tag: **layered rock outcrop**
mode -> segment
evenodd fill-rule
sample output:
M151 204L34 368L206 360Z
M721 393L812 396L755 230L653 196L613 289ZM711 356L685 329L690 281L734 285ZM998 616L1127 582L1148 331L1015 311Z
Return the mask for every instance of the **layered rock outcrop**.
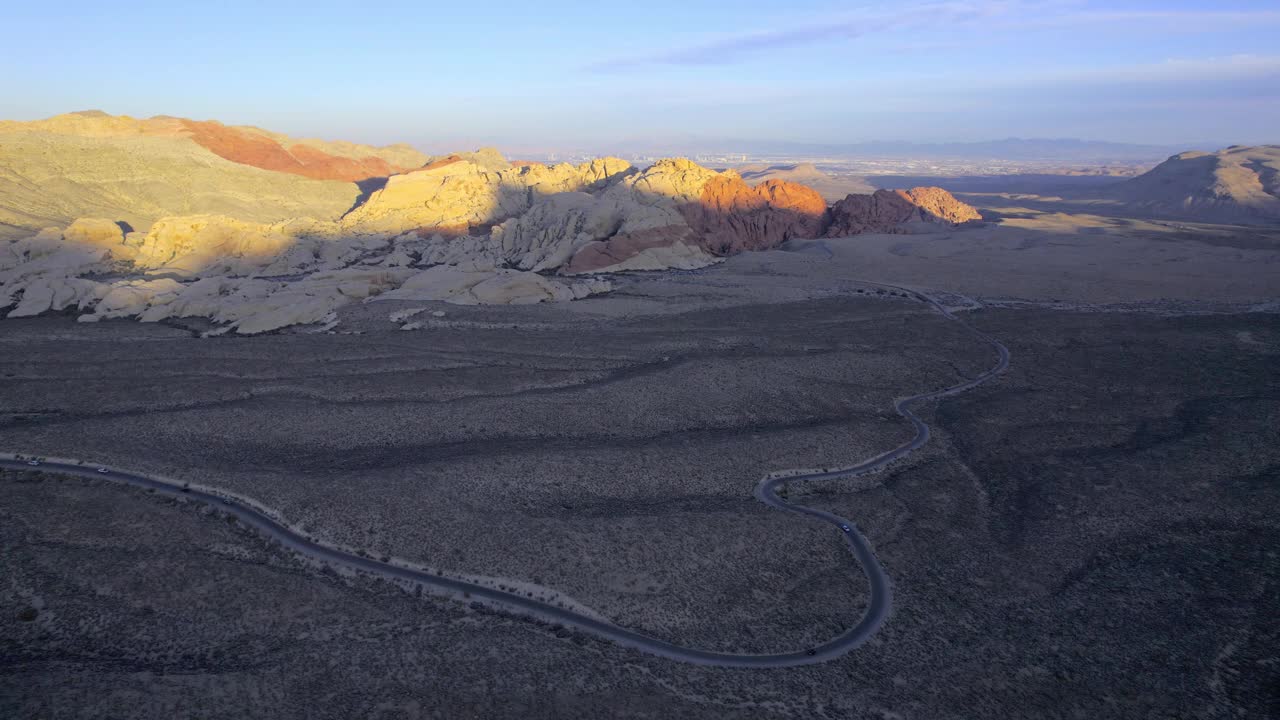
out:
M497 224L525 213L535 203L555 194L598 191L634 170L627 162L614 158L603 158L579 165L560 164L550 167L538 165L512 168L493 151L480 151L467 156L455 155L415 171L391 177L383 188L373 193L367 201L347 214L342 221L344 227L380 232L463 235L485 232Z
M23 317L78 308L82 323L127 316L150 322L179 317L203 317L241 334L261 333L292 325L335 323L337 309L354 302L403 299L417 301L435 300L459 304L523 304L580 299L612 288L607 280L565 281L472 259L453 266L413 267L418 261L407 254L408 262L386 262L403 249L384 235L340 235L338 225L312 222L257 225L215 215L159 220L145 236L125 236L117 224L83 219L64 231L50 229L20 241L0 244L0 309L9 308L8 317Z
M575 213L615 218L617 229L612 235L588 242L575 251L563 271L572 273L661 267L697 267L738 252L771 249L790 239L845 236L867 232L917 232L981 219L978 211L939 188L923 187L905 191L880 190L870 195L850 195L830 208L818 192L804 185L771 179L752 188L734 172L715 173L683 159L660 161L642 172L626 178L600 195L588 209L576 208Z
M770 180L752 188L738 177L726 173L709 181L704 186L698 203L685 203L680 209L690 227L701 236L700 246L717 255L774 248L791 238L812 238L821 235L827 204L818 192L805 186L778 180Z
M63 226L80 216L108 217L144 230L159 217L206 213L221 214L255 222L273 222L295 217L338 218L355 204L363 191L355 182L418 168L431 158L405 145L381 147L295 138L251 127L167 117L140 119L89 111L30 122L0 121L0 239L22 237L49 225ZM474 153L478 160L492 163L496 153Z
M100 217L123 221L135 229L145 230L159 217L207 213L232 216L244 221L273 222L295 217L338 218L355 204L361 190L354 183L316 180L230 162L187 139L177 137L129 136L80 136L21 130L10 132L0 131L0 240L23 238L49 226L63 227L80 217Z
M973 207L960 201L949 192L939 187L918 187L905 191L893 191L904 195L910 202L918 207L924 220L931 223L956 225L981 220L981 214Z
M603 192L590 210L595 215L613 219L614 233L591 241L575 251L565 270L571 274L604 270L649 269L667 262L676 267L698 267L739 251L769 249L793 237L817 237L821 232L826 203L811 188L784 182L771 182L752 189L734 172L717 173L684 159L661 160L644 171L629 176Z
M340 217L305 215L264 221L234 213L183 213L160 217L138 232L117 219L88 217L0 243L0 307L14 317L75 308L85 322L128 316L151 322L175 317L202 317L241 333L263 332L294 324L330 324L345 303L387 300L488 304L566 301L609 290L608 280L557 277L620 271L700 268L739 252L772 249L789 240L870 232L904 232L977 220L977 212L936 187L850 196L828 208L820 194L808 186L774 179L750 186L735 171L715 172L684 159L665 159L641 170L613 157L575 165L510 164L492 149L450 156L395 176ZM116 118L77 118L72 124L102 121L106 132L120 134ZM263 163L285 162L266 143ZM201 162L228 163L199 147ZM315 182L255 169L245 170L299 182ZM172 142L161 138L134 138L142 142Z
M377 147L345 142L330 142L312 139L298 139L250 126L228 126L216 121L201 121L165 116L139 120L128 116L112 116L100 111L83 111L25 123L8 121L0 123L0 132L38 132L58 135L103 138L152 137L185 138L229 161L261 169L292 174L319 180L355 181L373 177L382 177L416 168L428 163L430 158L407 145Z
M865 233L904 233L926 231L932 226L951 225L980 220L982 216L972 207L959 201L947 191L934 187L920 187L909 190L878 190L871 194L852 194L831 206L825 236L840 237Z
M183 120L177 120L192 140L224 159L258 168L323 180L356 181L372 177L383 177L412 169L415 165L408 167L395 164L380 155L376 148L369 148L366 154L347 156L332 154L319 147L268 134L255 128L241 128L226 126L214 121Z
M124 245L125 230L120 223L102 218L81 218L76 220L62 232L62 237L66 242L93 247L108 248L117 248Z

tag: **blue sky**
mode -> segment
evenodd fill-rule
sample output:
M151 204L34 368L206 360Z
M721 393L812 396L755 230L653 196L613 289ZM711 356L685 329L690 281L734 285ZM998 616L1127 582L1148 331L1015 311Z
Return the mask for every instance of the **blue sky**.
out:
M743 138L829 143L874 140L954 141L1009 137L1066 137L1151 143L1280 142L1280 3L1256 1L1118 0L966 0L875 2L745 0L729 3L658 0L625 3L507 2L245 2L43 2L5 10L6 41L0 54L0 117L30 119L86 107L139 116L164 114L258 125L292 134L375 142L409 141L431 151L495 143L507 149L602 148L638 138Z

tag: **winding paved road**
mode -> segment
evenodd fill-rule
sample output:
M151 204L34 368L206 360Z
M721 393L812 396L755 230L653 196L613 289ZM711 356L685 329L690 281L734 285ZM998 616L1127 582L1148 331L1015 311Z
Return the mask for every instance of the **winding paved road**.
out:
M973 379L944 389L896 400L895 410L911 422L916 432L911 440L849 468L765 479L756 487L755 496L769 506L828 522L838 531L868 578L871 596L865 614L854 627L814 648L775 654L732 654L684 647L532 598L375 559L310 539L240 499L225 496L212 489L191 487L175 481L116 470L99 472L94 465L43 461L36 467L23 460L0 458L0 467L14 470L44 471L111 480L174 496L209 503L271 539L313 560L493 603L509 610L556 622L628 647L675 660L697 664L726 667L775 668L817 663L840 657L866 642L886 620L893 603L889 580L869 544L853 522L819 509L787 503L776 494L781 485L821 479L850 478L876 471L925 444L930 436L929 426L911 411L915 405L964 392L981 384L1008 368L1010 352L1000 342L968 325L933 298L918 291L886 284L858 281L864 284L904 292L933 306L941 315L964 326L970 333L993 346L998 354L997 364Z

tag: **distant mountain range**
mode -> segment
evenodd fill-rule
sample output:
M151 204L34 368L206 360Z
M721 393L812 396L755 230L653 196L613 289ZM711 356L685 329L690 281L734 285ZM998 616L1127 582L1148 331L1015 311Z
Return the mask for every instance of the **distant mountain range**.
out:
M1150 145L1073 139L1013 138L975 142L923 143L900 141L879 141L843 144L775 141L710 139L691 137L672 141L637 139L621 141L611 148L610 152L651 155L748 154L758 156L770 156L848 158L1014 160L1084 163L1155 162L1189 149L1213 149L1213 145Z

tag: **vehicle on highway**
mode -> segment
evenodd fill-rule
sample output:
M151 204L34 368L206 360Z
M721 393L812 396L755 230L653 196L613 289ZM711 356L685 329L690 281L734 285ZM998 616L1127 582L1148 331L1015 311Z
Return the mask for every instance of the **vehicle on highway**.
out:
M41 463L37 460L31 460L26 463L31 466L37 466Z
M851 528L849 525L845 524L841 524L840 527L841 530L846 533L850 533L851 532Z
M96 469L98 473L104 473L104 474L109 472L107 468L103 467L100 467Z

